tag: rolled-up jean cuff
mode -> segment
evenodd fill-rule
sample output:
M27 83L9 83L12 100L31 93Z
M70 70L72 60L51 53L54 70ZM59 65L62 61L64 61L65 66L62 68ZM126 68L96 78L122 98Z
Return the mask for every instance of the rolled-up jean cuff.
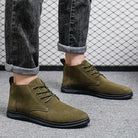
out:
M86 46L78 47L67 46L62 44L58 42L57 46L58 44L58 51L61 51L69 53L85 53L87 48Z
M35 68L25 68L17 66L13 66L15 65L5 63L5 69L6 71L15 73L23 75L34 75L38 74L39 70L39 66Z

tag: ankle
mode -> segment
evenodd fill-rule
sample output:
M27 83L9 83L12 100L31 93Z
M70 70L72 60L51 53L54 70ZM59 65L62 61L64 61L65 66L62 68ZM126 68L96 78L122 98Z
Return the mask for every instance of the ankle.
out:
M85 58L85 57L83 53L81 54L80 54L67 53L66 52L65 57L66 64L73 66L76 65L81 64L83 60L84 62Z
M14 73L13 75L14 81L15 84L18 85L26 85L30 83L30 82L38 77L37 75L22 75Z

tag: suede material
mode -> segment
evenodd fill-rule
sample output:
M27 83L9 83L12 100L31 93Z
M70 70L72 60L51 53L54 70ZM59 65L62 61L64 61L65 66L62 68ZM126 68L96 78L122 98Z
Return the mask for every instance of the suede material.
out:
M9 110L16 111L16 99L17 99L15 94L14 93L14 89L13 85L11 85L10 90L10 97L9 95L10 99L9 97L8 108Z
M127 94L131 93L132 91L131 89L127 87L122 85L116 84L112 82L107 79L94 68L90 63L85 60L80 64L75 66L70 66L66 64L65 65L65 60L64 62L62 58L62 62L64 65L63 77L62 86L67 88L87 90L92 92L96 92L101 93L114 95ZM87 67L90 66L91 66L91 69Z
M12 111L15 111L23 113L34 116L36 117L47 121L63 123L66 122L74 122L88 118L88 115L84 112L80 110L70 106L62 102L54 95L51 97L49 101L45 103L49 97L42 99L39 98L50 95L50 93L46 93L38 95L37 94L39 91L43 92L47 90L46 88L36 89L32 89L35 87L44 85L44 83L38 78L37 78L31 82L27 85L16 85L13 83L11 83L10 94L9 100L8 109Z

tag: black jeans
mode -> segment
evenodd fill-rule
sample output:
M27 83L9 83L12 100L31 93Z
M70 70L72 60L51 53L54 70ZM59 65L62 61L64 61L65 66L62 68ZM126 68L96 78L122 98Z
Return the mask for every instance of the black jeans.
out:
M42 10L42 6L43 0L6 0L5 9L5 42L6 60L5 67L6 71L14 72L15 73L25 75L30 75L37 74L39 71L39 34L40 18ZM91 0L59 0L58 9L58 25L59 33L58 50L70 53L84 53L86 50L86 42L88 30L90 10L91 8Z

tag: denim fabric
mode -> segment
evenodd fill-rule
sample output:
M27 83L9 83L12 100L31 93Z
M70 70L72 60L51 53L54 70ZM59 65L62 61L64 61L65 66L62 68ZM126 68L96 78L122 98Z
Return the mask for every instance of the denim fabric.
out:
M58 23L59 31L59 35L58 50L70 53L84 53L86 50L86 40L88 31L89 19L90 12L91 6L91 0L59 0L59 6L58 15L59 13L58 19L59 25Z
M39 34L40 18L42 10L42 6L43 0L6 0L5 9L5 40L6 60L5 67L6 71L8 71L20 74L26 75L30 75L37 74L39 71ZM84 53L86 50L86 41L88 30L89 19L90 9L90 5L91 1L89 0L59 0L59 17L58 19L59 23L58 28L59 26L59 35L58 50L71 53Z

